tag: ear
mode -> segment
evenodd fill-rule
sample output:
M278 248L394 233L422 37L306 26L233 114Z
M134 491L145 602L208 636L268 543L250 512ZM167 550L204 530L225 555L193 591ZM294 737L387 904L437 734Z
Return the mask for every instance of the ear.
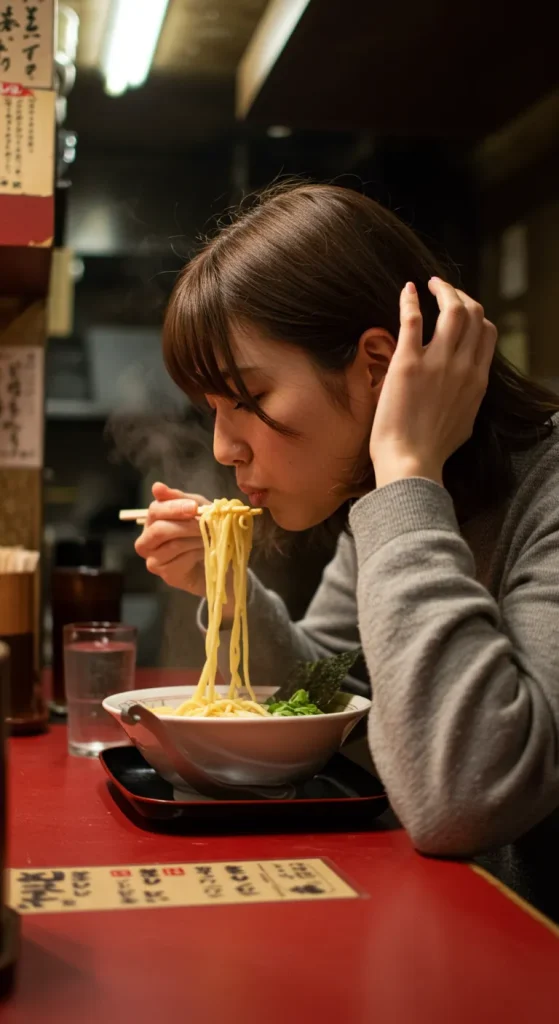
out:
M360 364L360 369L368 375L370 386L373 390L379 390L383 383L396 348L396 340L387 330L380 328L369 328L361 336L358 344L357 359Z

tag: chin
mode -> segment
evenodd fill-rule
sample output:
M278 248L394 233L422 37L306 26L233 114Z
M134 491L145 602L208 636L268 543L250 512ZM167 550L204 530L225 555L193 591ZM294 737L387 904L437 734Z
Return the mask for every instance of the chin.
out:
M275 524L283 530L287 532L301 532L306 530L317 524L299 516L294 516L291 514L272 514L272 518Z
M297 505L294 504L282 509L274 509L268 506L271 517L280 528L288 532L301 532L320 525L330 518L342 503L338 503L334 506L306 508L301 504Z

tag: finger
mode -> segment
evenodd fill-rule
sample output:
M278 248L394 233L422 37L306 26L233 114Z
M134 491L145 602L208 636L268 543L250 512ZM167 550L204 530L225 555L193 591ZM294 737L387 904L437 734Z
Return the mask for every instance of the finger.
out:
M464 305L470 321L474 323L478 326L479 332L482 329L485 315L483 305L464 292L459 289L456 289L456 293Z
M408 282L400 295L400 327L397 348L401 354L416 354L422 349L423 339L423 321L416 287L412 282Z
M135 541L135 550L142 558L154 552L164 544L172 540L192 541L199 546L203 545L200 529L198 521L194 519L187 522L178 522L159 520L150 525L145 527L142 533Z
M191 552L177 556L164 565L160 565L156 560L147 559L146 566L149 572L162 578L167 579L172 571L175 575L180 569L181 578L186 579L200 563L199 558Z
M162 501L153 500L148 509L147 526L158 520L190 520L194 518L198 511L198 502L194 499L190 497L186 498L183 497L175 499L171 499Z
M480 344L484 328L484 310L482 305L462 291L457 290L457 294L463 303L466 310L467 317L464 329L460 339L458 348L462 358L469 362L476 361L477 354Z
M481 373L488 376L495 352L498 338L498 332L496 326L490 321L484 318L483 326L475 357L475 363L479 368Z
M484 308L477 301L461 289L455 288L456 293L467 308L474 306L481 308Z
M429 346L436 352L442 352L447 355L453 355L459 345L467 323L467 310L457 291L453 286L439 278L435 277L429 280L429 289L436 299L440 310L434 334Z
M200 563L203 559L204 552L200 545L196 546L180 540L167 542L159 548L155 554L150 554L146 560L146 566L150 571L154 571L157 567L161 568L181 557L192 559L194 564Z
M172 499L190 499L196 501L199 505L208 503L207 499L200 495L186 492L178 489L169 487L165 484L161 482L155 482L152 487L152 491L154 498L158 501L164 501Z
M173 498L179 499L189 496L184 492L174 488L169 487L165 484L161 482L155 482L152 487L152 493L154 498L159 501L163 501Z
M169 563L179 556L184 555L197 555L197 561L201 561L204 556L204 550L203 545L193 539L179 539L172 541L168 541L159 548L156 556L158 561L161 565L165 565Z

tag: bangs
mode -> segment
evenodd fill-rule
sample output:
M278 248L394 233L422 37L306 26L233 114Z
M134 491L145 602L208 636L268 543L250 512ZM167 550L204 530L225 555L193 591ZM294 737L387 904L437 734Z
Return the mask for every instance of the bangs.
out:
M235 392L231 383L236 387L242 386L233 355L230 336L229 313L219 285L218 275L205 265L210 262L205 253L201 253L182 272L174 288L165 317L163 332L163 355L166 368L177 385L194 401L202 402L205 394L220 395L233 399Z
M163 325L163 356L166 369L179 388L196 404L207 407L205 395L226 397L234 401L240 401L264 422L281 433L290 434L289 430L267 416L247 388L234 357L231 333L234 326L242 326L243 321L233 308L235 304L226 298L226 291L212 251L209 247L203 251L184 268L173 290Z

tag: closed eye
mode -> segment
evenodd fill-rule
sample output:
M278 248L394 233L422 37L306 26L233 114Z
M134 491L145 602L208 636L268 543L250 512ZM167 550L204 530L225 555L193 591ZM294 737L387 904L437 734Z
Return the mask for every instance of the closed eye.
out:
M254 412L254 410L240 399L233 406L233 410L241 410L249 412ZM266 396L263 394L259 394L257 395L251 396L256 403L258 403Z

